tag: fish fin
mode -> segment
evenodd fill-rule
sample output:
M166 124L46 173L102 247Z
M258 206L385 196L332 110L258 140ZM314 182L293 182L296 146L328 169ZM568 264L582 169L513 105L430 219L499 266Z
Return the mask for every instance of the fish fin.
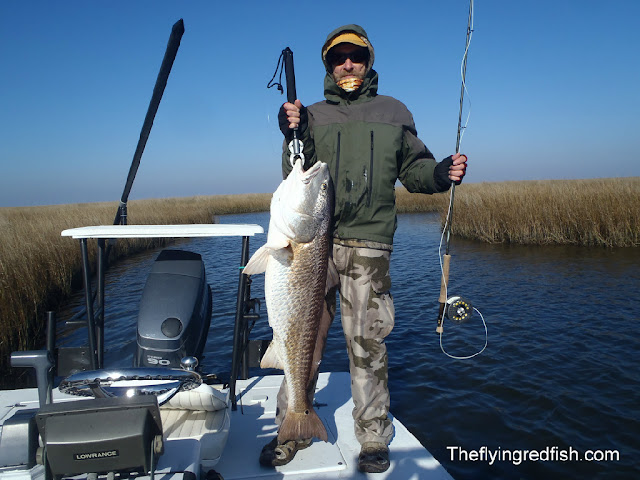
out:
M272 341L267 348L261 360L260 365L261 368L274 368L278 369L283 370L283 367L277 355L276 350L274 346L274 342Z
M269 247L266 245L264 245L258 249L249 260L243 270L246 275L252 275L262 273L266 271L267 262L271 252Z
M290 238L286 235L281 232L276 228L270 230L267 240L267 242L264 247L274 250L282 249L290 247Z
M328 262L326 292L327 293L330 289L339 284L339 275L336 267L334 262L332 258L329 258Z
M314 438L314 437L324 441L328 441L328 437L326 429L322 421L313 408L309 406L304 412L295 412L288 409L283 420L278 432L278 442L281 444L289 440L304 440Z

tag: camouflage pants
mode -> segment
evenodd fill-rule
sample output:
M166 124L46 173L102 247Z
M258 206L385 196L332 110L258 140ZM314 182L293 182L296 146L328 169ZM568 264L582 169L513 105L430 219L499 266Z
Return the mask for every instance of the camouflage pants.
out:
M354 405L353 414L356 437L360 443L373 442L389 444L393 435L393 426L388 416L390 401L388 386L388 357L384 340L394 327L394 306L390 291L391 281L389 273L390 251L334 244L333 256L340 278L340 284L327 293L315 355L321 354L325 347L328 330L336 311L336 288L340 293L341 317L350 363L351 387ZM283 418L287 403L285 381L278 395L277 424ZM316 370L308 389L309 396L312 401L318 374Z

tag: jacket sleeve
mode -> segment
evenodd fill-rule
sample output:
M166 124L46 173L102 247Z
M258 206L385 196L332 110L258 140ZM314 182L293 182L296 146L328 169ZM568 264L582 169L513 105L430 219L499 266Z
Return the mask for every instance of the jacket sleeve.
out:
M409 192L430 194L444 192L448 187L443 189L441 185L437 184L434 179L434 170L437 163L433 155L420 139L418 138L415 126L412 118L404 128L404 134L402 152L402 158L399 159L399 171L398 178Z
M305 160L304 169L308 169L312 164L316 162L315 153L315 148L313 140L311 124L312 124L312 116L304 106L301 112L301 123L297 134L298 138L303 144L303 152ZM284 136L282 158L282 167L283 179L287 177L293 167L290 160L292 153L289 148L290 143L293 139L293 130L289 128L284 111L284 107L281 107L278 116L279 126Z

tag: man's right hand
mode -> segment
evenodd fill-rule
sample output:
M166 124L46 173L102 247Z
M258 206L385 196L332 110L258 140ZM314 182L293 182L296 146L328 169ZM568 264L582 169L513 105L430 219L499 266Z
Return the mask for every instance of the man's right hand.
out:
M292 129L298 128L300 125L300 112L303 106L300 100L296 99L294 104L288 102L284 103L283 107L285 111L286 116L289 123L289 128Z

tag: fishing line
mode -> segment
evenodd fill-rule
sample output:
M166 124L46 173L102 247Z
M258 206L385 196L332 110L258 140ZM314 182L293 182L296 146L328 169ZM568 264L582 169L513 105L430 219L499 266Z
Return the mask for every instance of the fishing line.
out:
M482 314L477 308L471 306L470 302L456 296L448 297L448 281L450 256L449 251L455 187L455 183L451 182L450 195L448 209L439 244L438 251L441 275L440 310L438 318L438 326L436 330L440 338L440 346L443 353L451 358L463 360L472 358L480 354L486 349L488 341L488 332L486 323ZM481 317L485 332L485 344L478 352L468 356L454 356L445 351L442 341L444 317L448 318L455 322L463 322L472 315L473 311L477 312ZM469 96L466 84L466 72L468 53L473 31L474 17L473 0L470 0L465 50L463 56L460 69L462 82L461 87L458 124L456 144L456 153L460 152L461 141L469 121L471 110ZM468 105L466 119L463 126L462 121L465 94L466 92ZM443 258L442 250L446 234L446 251ZM445 257L446 262L442 262Z
M486 349L488 342L488 332L486 323L482 314L477 308L473 307L473 310L477 312L480 316L482 320L485 332L485 342L483 348L477 352L473 354L466 356L457 356L449 354L444 348L442 341L442 334L440 334L440 347L443 353L449 357L453 359L460 360L465 360L470 359L482 353Z

